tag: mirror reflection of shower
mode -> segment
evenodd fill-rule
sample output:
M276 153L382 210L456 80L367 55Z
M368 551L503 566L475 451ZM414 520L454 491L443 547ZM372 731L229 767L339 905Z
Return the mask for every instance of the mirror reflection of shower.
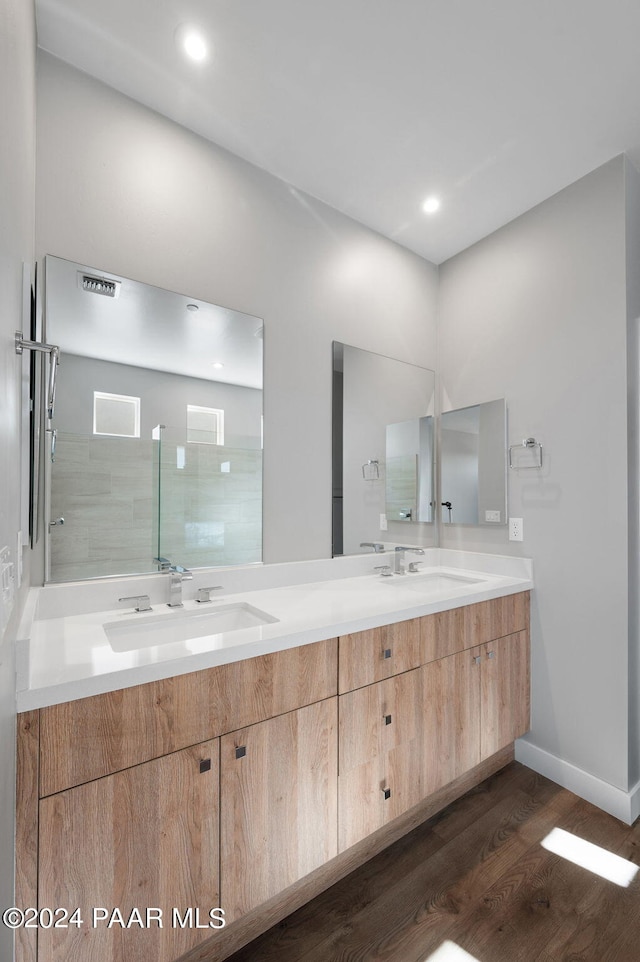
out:
M262 385L263 323L257 318L57 258L46 256L46 337L55 337L61 348L54 423L56 449L48 479L45 532L48 567L46 580L56 582L157 571L156 557L168 557L189 568L261 562L262 556ZM65 526L49 526L56 517L65 517Z

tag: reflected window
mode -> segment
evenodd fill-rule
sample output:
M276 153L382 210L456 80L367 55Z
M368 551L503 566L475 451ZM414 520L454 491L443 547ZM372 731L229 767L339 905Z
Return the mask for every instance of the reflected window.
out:
M140 397L135 397L94 391L93 414L93 435L140 438Z
M192 405L187 405L187 442L217 445L224 445L224 410Z

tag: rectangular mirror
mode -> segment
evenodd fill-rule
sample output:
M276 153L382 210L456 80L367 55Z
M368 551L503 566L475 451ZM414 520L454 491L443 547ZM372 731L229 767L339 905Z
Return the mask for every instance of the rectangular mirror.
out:
M433 416L429 415L386 426L386 511L387 521L414 522L433 522Z
M507 444L506 405L503 398L493 401L445 412L441 416L440 462L441 468L441 517L444 524L498 525L507 523Z
M420 541L420 526L434 521L433 413L435 376L433 371L334 341L333 349L333 556L372 550L362 545L399 541Z
M48 255L45 261L45 336L60 348L55 411L48 428L46 515L47 580L56 582L158 570L157 557L188 568L260 562L262 555L262 422L263 322L258 318Z

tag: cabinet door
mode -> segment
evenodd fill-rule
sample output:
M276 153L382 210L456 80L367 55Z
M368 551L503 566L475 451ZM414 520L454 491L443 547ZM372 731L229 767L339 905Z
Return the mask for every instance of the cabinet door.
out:
M275 895L337 854L337 698L331 698L224 736L221 740L221 877L222 903L228 923Z
M480 650L482 655L481 736L481 758L486 758L507 745L530 729L530 704L529 631L520 632L483 645Z
M340 774L385 755L394 748L407 742L417 740L421 734L422 694L420 688L420 669L401 674L381 682L348 693L339 697L339 770Z
M339 780L339 850L343 851L416 804L423 796L421 772L422 705L421 672L417 669L344 695L339 698L340 731L339 746L340 769Z
M479 763L481 742L480 729L480 696L481 656L480 649L472 649L432 662L422 668L423 692L423 779L425 796L439 789Z
M43 799L40 803L39 842L39 907L79 909L83 924L65 928L40 928L38 935L38 958L43 962L169 962L214 933L213 929L195 928L195 909L199 909L200 924L208 924L210 910L220 906L218 880L219 742L215 739ZM172 924L174 907L183 917L187 909L192 909L192 927L181 928ZM94 927L94 909L119 910L120 914L108 928L109 917L99 919ZM162 928L145 914L149 906L162 911ZM125 927L134 908L140 911L141 924L135 915L129 927Z

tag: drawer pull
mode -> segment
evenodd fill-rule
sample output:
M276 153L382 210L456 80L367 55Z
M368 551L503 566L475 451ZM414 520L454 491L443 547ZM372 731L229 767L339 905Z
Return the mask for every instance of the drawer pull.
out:
M386 714L383 716L384 720L384 724L386 725L390 725L392 721L392 717L391 714Z
M489 651L487 654L487 658L492 659L495 657L495 652L493 651Z
M200 760L199 770L201 774L205 773L211 770L211 760L212 759L209 758Z
M477 665L481 663L481 656L474 656L474 663Z
M239 746L241 747L236 747L235 751L235 755L236 759L240 759L246 755L246 747L244 746Z
M390 659L392 655L392 651L389 647L389 649L384 649L384 659Z
M382 789L383 797L386 801L387 800L391 797L391 789L387 787Z

